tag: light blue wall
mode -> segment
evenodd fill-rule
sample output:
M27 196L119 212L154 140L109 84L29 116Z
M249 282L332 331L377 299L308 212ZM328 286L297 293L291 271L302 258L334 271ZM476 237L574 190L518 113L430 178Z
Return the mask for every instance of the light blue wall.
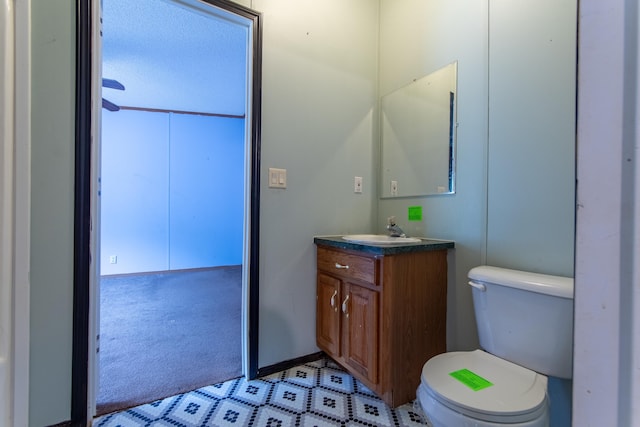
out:
M487 121L487 90L488 69L487 46L487 1L452 0L445 2L414 0L383 0L381 4L380 47L380 94L387 94L454 61L458 60L457 122L456 194L379 200L378 205L379 220L373 231L383 232L386 218L393 215L408 235L454 240L457 246L449 258L447 341L449 349L477 349L477 336L471 296L465 274L471 268L482 263L485 238ZM408 222L408 206L423 206L423 220Z
M380 80L381 93L387 93L454 60L459 60L458 79L458 121L456 194L417 198L385 199L379 202L380 219L392 214L403 219L409 234L456 240L454 277L449 286L450 299L449 310L449 347L453 349L471 348L475 345L473 315L466 278L469 268L482 263L554 274L572 276L573 270L575 155L575 89L576 3L491 1L477 2L470 6L463 0L437 4L415 0L390 1L382 0ZM424 217L422 222L407 222L407 206L423 205Z
M376 119L378 7L372 0L254 0L253 7L264 14L263 76L262 87L262 152L260 235L259 367L263 367L318 351L315 342L315 257L313 235L367 232L375 225L376 199L373 139ZM287 168L287 189L268 189L267 184L268 167ZM354 194L354 176L363 177L363 194Z
M505 267L573 277L575 210L575 164L577 0L531 0L515 2L508 0L491 0L490 4L489 45L489 142L487 242L487 263Z
M575 212L575 164L577 1L542 0L515 2L508 0L490 0L489 65L490 69L487 219L487 264L511 268L573 277L574 272ZM569 426L571 419L571 381L549 378L549 393L551 401L551 426Z
M170 160L170 194L169 219L170 251L169 270L242 264L243 243L244 195L244 142L245 120L239 119L172 114L171 119Z
M102 117L101 183L100 200L101 206L100 231L100 271L101 275L168 270L169 248L168 210L169 202L169 124L168 114L163 114L123 110L115 113L104 110ZM117 256L117 264L110 264L109 259L111 255Z
M116 113L106 112L103 116L101 195L101 269L102 275L209 267L242 264L244 192L243 172L244 166L244 119L121 110ZM112 265L108 259L113 255L117 256L117 263Z
M470 4L466 1L426 2L419 0L382 0L380 79L381 92L385 93L458 58L458 123L456 195L379 201L379 215L404 217L409 234L456 240L455 258L451 256L448 313L448 346L452 351L477 347L476 329L467 278L467 271L475 265L484 264L569 276L573 276L575 194L575 114L577 1L533 1L487 0ZM551 378L550 385L552 426L569 426L571 415L571 382ZM423 205L425 219L421 222L406 223L407 206Z
M73 284L73 225L74 175L75 35L75 2L68 0L32 0L31 65L31 162L30 323L29 406L31 426L41 427L70 419L72 342Z

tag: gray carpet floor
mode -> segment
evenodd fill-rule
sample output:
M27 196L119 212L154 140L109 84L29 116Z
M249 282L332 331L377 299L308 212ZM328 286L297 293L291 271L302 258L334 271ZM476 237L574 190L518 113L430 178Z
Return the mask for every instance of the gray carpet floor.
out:
M101 415L150 402L241 376L241 266L214 269L135 275L102 277L100 285L100 315L99 390L97 400L97 414Z

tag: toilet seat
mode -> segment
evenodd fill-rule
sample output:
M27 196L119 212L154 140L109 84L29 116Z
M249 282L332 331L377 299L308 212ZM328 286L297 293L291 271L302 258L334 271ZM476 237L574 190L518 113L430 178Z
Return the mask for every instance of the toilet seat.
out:
M535 372L480 350L466 352L456 352L444 353L432 358L424 365L421 377L422 387L428 395L450 409L473 419L499 423L516 423L534 420L546 412L547 408L546 386L548 378ZM479 381L474 375L488 381L492 384L476 391L471 387ZM462 370L471 371L470 378L455 379L450 373Z

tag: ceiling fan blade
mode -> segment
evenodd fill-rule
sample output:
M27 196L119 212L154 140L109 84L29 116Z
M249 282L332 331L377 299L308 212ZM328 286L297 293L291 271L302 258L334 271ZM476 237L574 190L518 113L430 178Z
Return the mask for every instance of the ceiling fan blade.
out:
M104 87L121 90L125 90L125 87L121 83L116 80L104 78L102 78L102 86Z
M111 102L103 98L102 99L102 107L108 110L113 112L121 110L119 109L121 108Z

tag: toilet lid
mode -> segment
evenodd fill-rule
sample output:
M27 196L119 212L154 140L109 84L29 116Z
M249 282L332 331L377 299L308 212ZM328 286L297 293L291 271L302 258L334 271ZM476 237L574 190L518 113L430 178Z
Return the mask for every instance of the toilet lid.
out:
M546 377L535 372L492 355L481 350L466 352L453 352L441 354L430 359L423 367L421 379L429 394L442 403L454 410L476 419L498 422L508 420L512 422L522 422L534 419L546 410Z

